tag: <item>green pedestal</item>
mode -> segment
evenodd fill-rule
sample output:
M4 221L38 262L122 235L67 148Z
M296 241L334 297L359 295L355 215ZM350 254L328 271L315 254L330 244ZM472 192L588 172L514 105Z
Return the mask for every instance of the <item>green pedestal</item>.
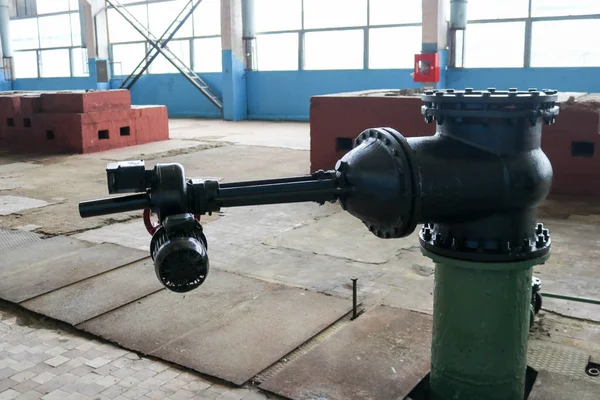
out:
M545 262L547 257L517 263L483 263L462 261L438 256L423 249L424 254L436 262L434 297L433 328L430 385L433 400L523 400L524 394L531 293L531 282L533 266Z

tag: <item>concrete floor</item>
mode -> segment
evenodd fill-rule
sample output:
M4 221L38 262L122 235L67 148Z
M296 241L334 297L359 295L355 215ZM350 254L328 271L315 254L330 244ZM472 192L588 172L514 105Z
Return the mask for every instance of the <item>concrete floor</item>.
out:
M0 227L30 230L46 235L73 235L77 238L99 243L110 242L138 249L147 249L150 238L144 230L140 212L86 219L78 218L77 202L107 196L104 167L108 161L144 158L148 167L158 162L178 162L184 165L188 176L218 179L224 182L307 174L309 170L309 127L307 123L286 123L248 121L231 123L220 120L170 120L171 140L88 155L56 156L25 156L0 153ZM228 272L342 297L351 297L350 276L359 278L359 295L366 306L382 304L428 313L432 310L433 264L421 255L415 235L404 239L387 241L378 239L368 232L361 223L343 212L337 205L295 204L227 209L203 221L209 242L211 266ZM597 289L600 285L597 267L600 256L600 204L561 199L546 201L539 214L553 234L553 256L549 263L536 269L536 275L544 281L544 290L566 294L598 298ZM540 315L532 335L534 340L543 340L579 348L600 355L600 307L545 300L545 310Z

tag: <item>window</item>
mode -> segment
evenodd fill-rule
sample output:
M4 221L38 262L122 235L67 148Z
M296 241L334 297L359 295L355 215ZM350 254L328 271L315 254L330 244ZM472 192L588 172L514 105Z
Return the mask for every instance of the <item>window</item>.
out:
M595 42L600 35L600 20L565 20L561 21L546 21L534 22L532 27L531 67L559 67L572 66L579 67L600 66L600 49Z
M266 34L257 36L257 52L258 70L265 71L289 71L298 69L299 37L299 33L284 33L280 34Z
M135 29L132 25L121 16L115 9L109 8L107 12L110 42L117 43L145 40ZM140 23L146 27L148 26L147 17L147 4L127 7L127 9Z
M373 28L369 30L369 68L373 69L392 68L413 68L414 60L414 55L420 52L421 48L421 26L409 26L407 27L377 28ZM389 45L393 42L393 46Z
M221 38L203 38L193 40L194 50L194 63L193 70L200 72L222 72L222 61Z
M79 13L70 13L71 23L71 38L73 46L82 46L82 34L80 17Z
M478 23L469 24L465 34L466 38L465 49L465 66L478 68L497 67L523 67L524 63L525 22L508 22L506 23Z
M371 25L387 25L409 23L420 23L422 20L422 0L405 0L401 1L397 0L370 0L369 23Z
M505 18L524 18L528 16L529 0L504 0L500 1L480 0L469 0L467 8L467 14L468 20L494 19ZM449 18L450 14L450 7L447 11Z
M37 51L18 51L14 53L15 76L19 79L22 78L38 78L38 66Z
M367 25L367 0L304 0L304 29L362 26Z
M38 19L40 39L40 48L63 47L67 47L72 45L71 38L71 22L69 14L61 14L61 15L42 17Z
M135 43L133 44L116 44L112 46L112 53L114 66L113 67L114 75L128 75L132 73L141 60L145 57L146 51L145 43Z
M220 0L203 0L195 11L193 16L194 32L194 36L201 36L220 35L221 31L220 6Z
M73 11L79 10L79 0L69 0L69 2L70 10Z
M55 50L44 50L40 51L40 75L42 78L63 77L71 77L70 64L70 53L68 49L57 49Z
M148 4L148 15L150 31L156 38L160 38L165 31L179 15L189 0L178 0L174 1L171 1ZM193 26L192 15L186 21L184 25L179 29L174 37L177 38L193 36ZM180 17L183 18L187 12L187 11Z
M302 0L256 0L255 4L256 32L263 32L282 31L291 30L298 30L302 28ZM273 16L277 16L275 19Z
M40 16L42 14L55 13L60 12L69 11L70 4L70 0L36 0L37 8L37 12Z
M362 69L364 65L364 34L362 29L360 30L326 31L320 32L307 32L305 35L305 69L310 70L358 69Z
M180 60L186 65L190 66L190 47L189 40L171 40L168 45L169 50ZM168 73L178 73L178 70L161 54L159 54L149 67L149 73L155 74ZM143 56L136 60L139 63Z
M29 19L10 20L10 32L14 50L31 49L35 49L39 48L39 42L37 18L27 18Z
M600 2L596 0L571 0L567 1L561 0L532 0L532 16L535 17L558 16L581 15L600 14Z
M72 57L73 76L78 77L82 77L89 76L88 59L87 49L83 48L73 48L71 53Z

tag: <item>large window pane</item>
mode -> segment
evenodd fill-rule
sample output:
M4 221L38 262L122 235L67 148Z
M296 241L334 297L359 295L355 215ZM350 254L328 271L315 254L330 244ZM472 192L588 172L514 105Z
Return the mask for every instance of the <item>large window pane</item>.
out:
M114 75L129 75L144 57L146 53L146 48L145 43L137 43L133 44L116 44L112 46L113 66Z
M89 76L88 59L87 49L83 48L74 48L70 51L72 51L73 76L78 77L84 77Z
M412 68L414 64L414 55L420 52L421 48L421 26L415 27L405 27L383 28L370 29L369 36L369 68L373 69L394 68Z
M220 6L220 0L203 0L195 11L193 16L194 20L194 36L201 36L220 35L221 31Z
M358 69L364 68L364 35L363 30L346 30L343 31L307 32L305 35L305 69L310 70Z
M257 52L258 70L265 71L286 71L298 69L299 33L285 33L283 34L269 34L257 36Z
M70 15L71 21L71 29L72 45L75 46L81 46L82 44L82 39L81 24L80 17L79 13L73 13Z
M54 16L40 17L38 21L40 37L40 47L43 48L54 47L71 46L71 22L69 14L63 14Z
M70 77L71 74L70 69L70 55L68 49L57 49L55 50L42 50L40 53L40 69L42 78L61 77Z
M305 29L355 26L363 26L367 24L367 0L304 0L304 25Z
M150 30L158 39L177 17L189 0L177 0L175 1L171 1L149 4L148 7L148 12ZM192 16L190 16L183 26L178 31L174 38L189 37L193 36L193 25ZM181 18L185 17L183 14Z
M168 47L181 61L189 67L190 65L190 53L189 40L173 40L169 42ZM150 64L149 73L155 74L168 73L176 73L179 71L160 53L155 60Z
M465 34L466 38L465 49L465 66L478 68L497 67L523 67L524 61L524 46L525 22L511 22L509 23L491 23L469 24Z
M524 18L528 16L529 0L504 0L500 1L494 0L468 0L467 15L468 20L488 19L511 18ZM449 18L450 14L450 7L447 11Z
M57 12L69 11L69 6L70 0L37 0L37 13L40 14L56 13Z
M531 66L536 67L561 67L572 66L577 67L600 66L600 47L595 43L600 35L600 20L571 20L567 21L552 21L534 22L532 28Z
M79 0L69 0L70 9L71 11L75 11L79 10Z
M16 78L38 78L38 70L37 51L20 51L14 53L14 57L15 73Z
M417 23L422 21L422 0L405 0L401 1L397 0L370 0L370 11L369 16L371 25L388 25L406 23Z
M222 61L221 38L205 38L203 39L196 39L193 41L194 49L194 70L200 72L222 72Z
M37 49L39 46L37 18L31 18L29 19L11 20L10 25L11 41L15 50L26 49Z
M291 30L299 30L302 26L302 11L301 0L256 0L255 4L256 32L265 32Z
M109 8L107 12L108 17L109 35L111 43L117 43L134 41L145 40L135 29L132 25L121 16L116 10ZM146 27L148 26L147 19L147 5L139 5L137 6L131 6L127 8L141 24Z
M536 17L549 16L587 15L590 14L600 14L600 1L596 0L532 0L532 16Z

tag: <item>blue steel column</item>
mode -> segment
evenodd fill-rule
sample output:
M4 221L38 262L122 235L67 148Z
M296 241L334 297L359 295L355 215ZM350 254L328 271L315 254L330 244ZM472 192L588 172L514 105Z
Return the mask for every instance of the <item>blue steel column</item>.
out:
M445 0L422 0L422 53L438 53L440 58L440 81L435 85L437 89L446 88L446 73L448 56L447 43L447 27L445 7Z
M254 0L246 0L242 2L243 37L245 57L245 66L246 70L253 71L257 69L256 39L255 14L255 4Z
M244 63L243 22L242 21L242 0L221 0L222 60L222 85L223 113L224 119L233 121L247 119L247 114L246 73Z

